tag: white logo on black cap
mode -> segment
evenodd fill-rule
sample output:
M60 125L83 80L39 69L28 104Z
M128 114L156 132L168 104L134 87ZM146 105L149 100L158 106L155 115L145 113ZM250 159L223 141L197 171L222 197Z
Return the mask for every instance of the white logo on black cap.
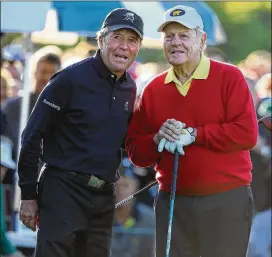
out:
M134 13L129 12L125 14L125 20L130 20L132 23L134 20Z

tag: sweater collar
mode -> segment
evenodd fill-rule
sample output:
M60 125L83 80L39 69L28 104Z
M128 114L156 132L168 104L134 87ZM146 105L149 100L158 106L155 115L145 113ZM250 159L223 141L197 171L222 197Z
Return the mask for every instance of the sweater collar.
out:
M189 80L194 79L207 79L210 69L210 59L203 55L202 54L201 59L196 69ZM167 84L173 81L175 83L180 80L178 80L175 74L174 69L172 66L168 71L166 76L165 79L164 84Z

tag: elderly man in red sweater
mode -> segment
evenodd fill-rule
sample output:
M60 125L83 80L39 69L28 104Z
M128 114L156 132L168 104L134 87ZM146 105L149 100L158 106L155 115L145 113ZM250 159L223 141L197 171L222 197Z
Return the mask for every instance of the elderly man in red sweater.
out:
M252 99L249 89L244 77L238 68L232 65L209 59L203 55L206 42L206 35L203 29L202 19L195 9L184 6L177 6L165 12L164 21L157 31L163 32L163 47L166 59L172 67L152 80L146 87L130 124L126 142L126 147L130 158L134 165L142 167L156 164L157 177L160 187L155 203L156 225L156 257L164 257L167 233L169 205L173 168L174 150L178 150L181 155L179 159L179 166L170 257L245 257L247 248L253 212L253 203L250 185L252 164L250 158L249 151L257 142L257 121ZM174 137L177 132L178 121L187 126L179 132L179 139L174 141ZM160 132L167 127L173 133L173 137L167 137Z

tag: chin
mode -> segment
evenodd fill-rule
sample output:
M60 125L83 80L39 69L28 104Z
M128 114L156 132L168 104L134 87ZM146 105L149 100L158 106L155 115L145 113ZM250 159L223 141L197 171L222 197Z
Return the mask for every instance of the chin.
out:
M124 72L131 66L128 64L124 64L122 65L113 65L112 67L113 69L112 70L116 72Z
M179 60L175 60L173 61L169 61L170 64L174 66L182 65L186 63L188 61L186 60L181 60L183 61Z

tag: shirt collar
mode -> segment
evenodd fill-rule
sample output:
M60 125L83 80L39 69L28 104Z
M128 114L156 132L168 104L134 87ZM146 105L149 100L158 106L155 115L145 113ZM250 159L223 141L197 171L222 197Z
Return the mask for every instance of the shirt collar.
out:
M201 59L196 69L192 75L190 79L207 79L210 69L210 59L203 55L202 54ZM167 75L166 75L164 83L167 84L173 81L175 82L178 81L175 74L174 69L172 66L168 71Z
M101 49L98 49L93 57L95 61L95 66L96 68L104 78L109 79L113 79L114 77L116 81L116 75L112 73L104 63L101 57L100 50ZM126 71L118 81L123 82L121 81L127 80L127 73Z

